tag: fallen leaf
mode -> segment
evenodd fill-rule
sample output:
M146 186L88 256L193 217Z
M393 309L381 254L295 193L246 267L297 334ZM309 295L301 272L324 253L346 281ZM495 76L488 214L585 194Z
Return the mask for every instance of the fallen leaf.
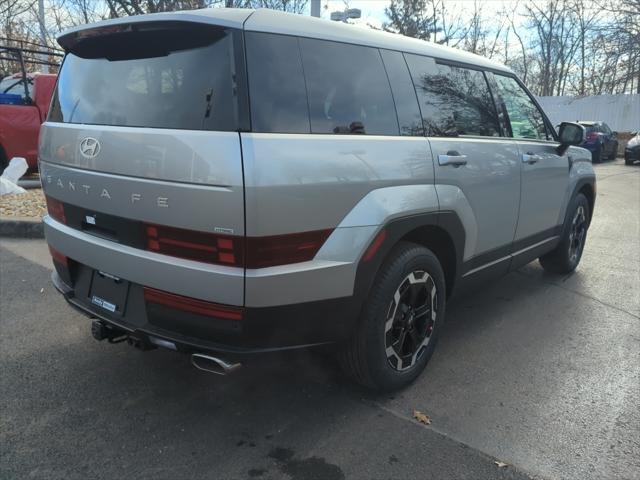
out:
M508 466L508 464L500 461L494 461L498 468L503 468Z
M417 410L414 410L413 415L413 416L417 421L426 425L430 425L431 424L431 420L429 416Z

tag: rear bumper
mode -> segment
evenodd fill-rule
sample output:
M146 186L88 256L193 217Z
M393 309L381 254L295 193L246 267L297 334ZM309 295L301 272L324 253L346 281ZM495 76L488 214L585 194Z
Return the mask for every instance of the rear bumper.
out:
M625 161L626 160L640 161L640 147L636 147L632 148L626 148L624 154Z
M111 326L148 344L158 344L158 339L169 343L171 349L183 352L200 352L223 353L231 359L266 353L307 348L339 342L348 338L358 316L359 307L354 298L350 297L276 307L245 309L243 320L225 320L201 316L152 304L145 303L141 285L130 284L126 315L120 316L108 312L92 304L87 293L86 279L75 289L64 280L58 270L62 267L58 264L52 275L53 284L71 306L88 317L102 320ZM92 269L86 268L80 276L87 274ZM65 277L67 272L61 272Z

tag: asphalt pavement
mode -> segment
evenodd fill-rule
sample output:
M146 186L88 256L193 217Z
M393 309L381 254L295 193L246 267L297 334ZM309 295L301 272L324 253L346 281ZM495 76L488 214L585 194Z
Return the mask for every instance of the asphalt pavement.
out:
M252 363L230 377L221 377L194 370L185 356L161 350L144 353L122 344L111 345L91 339L89 320L70 309L49 282L51 266L43 240L0 239L0 479L292 479L296 480L383 479L640 479L640 168L619 161L597 165L598 187L596 210L582 261L576 273L564 277L546 274L535 262L448 306L447 319L437 350L424 374L411 387L394 395L374 395L345 380L331 359L319 354L295 354ZM413 419L414 409L431 416L432 425L422 425Z

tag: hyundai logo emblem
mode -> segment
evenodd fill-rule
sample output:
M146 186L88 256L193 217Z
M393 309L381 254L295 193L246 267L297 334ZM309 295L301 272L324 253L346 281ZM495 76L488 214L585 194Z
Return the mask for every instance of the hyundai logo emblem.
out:
M98 140L92 137L86 137L81 141L79 146L80 152L84 157L89 159L94 158L99 154L100 150L100 144Z

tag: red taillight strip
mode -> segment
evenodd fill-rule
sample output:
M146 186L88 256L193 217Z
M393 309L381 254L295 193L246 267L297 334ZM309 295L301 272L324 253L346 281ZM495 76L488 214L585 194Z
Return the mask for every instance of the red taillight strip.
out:
M242 320L243 316L243 309L240 307L229 306L196 299L167 292L149 287L144 287L144 298L146 302L162 305L171 308L192 313L211 317L237 321Z
M53 198L49 196L45 196L47 207L48 212L51 217L57 221L65 224L67 223L64 208L64 204L58 200Z
M282 235L259 237L246 237L246 268L253 269L302 262L312 260L334 229L319 230Z
M308 261L312 260L334 229L329 229L281 235L258 237L246 237L222 235L145 223L146 246L147 250L171 256L209 263L253 269Z

